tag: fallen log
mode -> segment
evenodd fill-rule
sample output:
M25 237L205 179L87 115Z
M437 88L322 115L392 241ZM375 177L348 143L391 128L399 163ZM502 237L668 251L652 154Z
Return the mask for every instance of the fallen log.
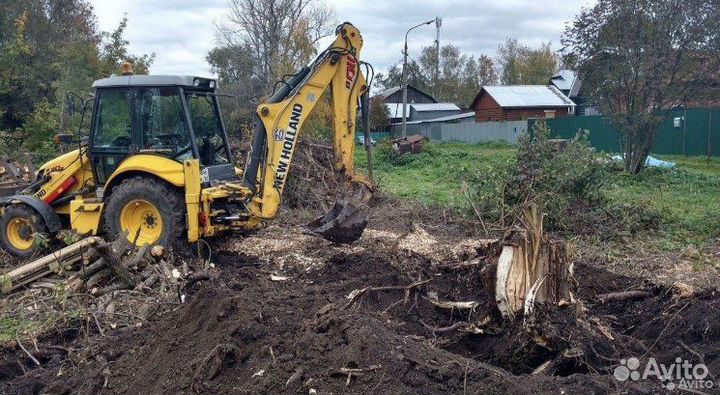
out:
M65 266L82 261L83 257L83 252L93 245L102 240L98 237L90 237L81 240L53 253L49 254L1 275L0 276L0 288L3 293L8 293L22 286L39 279L52 273L61 271Z
M114 273L117 278L129 288L133 288L136 286L136 282L131 275L127 267L120 259L119 255L111 248L111 244L107 243L98 243L95 248L101 256L102 256L106 266Z

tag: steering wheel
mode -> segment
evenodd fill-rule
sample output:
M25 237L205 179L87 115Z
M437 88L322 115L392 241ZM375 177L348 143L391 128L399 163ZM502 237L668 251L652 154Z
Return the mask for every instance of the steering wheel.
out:
M129 146L131 142L131 138L127 136L118 136L114 138L110 141L110 146L117 147L129 147Z
M153 137L169 142L174 142L171 140L181 140L184 135L184 126L182 122L178 122L173 128L171 133L158 134Z

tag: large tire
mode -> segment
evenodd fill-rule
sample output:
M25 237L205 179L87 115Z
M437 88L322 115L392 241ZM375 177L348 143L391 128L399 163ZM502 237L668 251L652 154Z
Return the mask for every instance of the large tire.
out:
M47 233L47 228L43 219L35 210L25 205L12 205L4 208L4 212L0 218L0 244L4 250L13 255L19 257L30 257L36 252L42 249L41 244L35 242L35 236L39 233Z
M136 244L140 245L149 244L157 244L167 246L178 241L184 235L186 211L182 192L162 181L149 177L136 176L123 181L113 189L105 204L103 227L105 234L114 240L126 233L129 241L134 241L139 227L140 231Z

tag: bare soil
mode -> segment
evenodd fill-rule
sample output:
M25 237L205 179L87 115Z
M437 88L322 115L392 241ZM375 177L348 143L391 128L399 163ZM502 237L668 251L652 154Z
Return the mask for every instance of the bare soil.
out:
M622 358L657 358L659 363L671 363L678 357L706 364L711 374L720 373L720 298L714 289L679 289L609 272L596 264L576 263L576 303L567 307L539 306L538 323L504 322L488 306L487 273L483 271L490 257L477 256L477 240L456 235L439 238L418 227L407 233L369 229L358 243L345 247L306 236L291 228L275 226L244 238L220 240L213 244L213 261L222 272L218 279L194 284L187 290L187 301L141 325L105 331L104 337L79 323L25 344L39 366L18 346L0 349L0 394L270 393L435 393L546 394L667 393L656 380L619 382L611 374ZM630 289L644 289L652 294L645 299L600 303L596 295ZM434 292L440 300L480 302L474 311L441 310L426 300ZM474 322L486 318L483 335L447 329L459 321ZM368 287L359 297L349 297Z

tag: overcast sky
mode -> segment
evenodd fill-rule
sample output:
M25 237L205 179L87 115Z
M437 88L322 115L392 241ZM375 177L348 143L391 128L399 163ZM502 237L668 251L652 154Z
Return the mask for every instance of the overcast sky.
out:
M404 1L382 0L325 0L336 12L338 21L350 21L362 31L365 44L362 57L373 64L377 70L383 70L401 59L404 33L410 27L439 15L443 20L440 35L441 45L452 44L460 47L463 52L475 55L486 54L494 55L498 44L509 36L518 38L521 42L534 46L546 41L551 41L555 49L559 49L559 41L565 26L582 8L591 5L594 0L422 0ZM228 0L92 0L101 30L110 31L116 28L124 12L128 15L129 21L125 36L130 42L130 52L136 54L155 52L157 58L151 69L151 74L185 74L210 75L210 69L204 57L215 44L215 23L222 21ZM434 25L416 28L409 36L409 55L417 58L422 46L433 44L435 34Z

